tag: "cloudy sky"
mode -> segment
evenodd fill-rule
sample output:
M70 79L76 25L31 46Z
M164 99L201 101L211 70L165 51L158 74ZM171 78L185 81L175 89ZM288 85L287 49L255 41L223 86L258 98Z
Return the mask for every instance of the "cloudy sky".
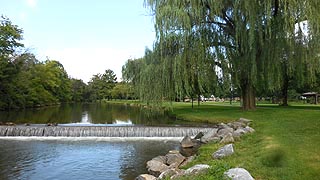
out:
M24 38L23 42L28 49L35 54L40 60L44 60L48 57L61 62L71 77L82 79L87 83L93 74L102 73L107 69L112 69L120 80L121 76L121 68L127 59L132 58L138 58L143 56L146 47L151 48L155 37L153 22L148 10L143 5L143 0L0 0L0 13L10 19L15 24L24 30Z

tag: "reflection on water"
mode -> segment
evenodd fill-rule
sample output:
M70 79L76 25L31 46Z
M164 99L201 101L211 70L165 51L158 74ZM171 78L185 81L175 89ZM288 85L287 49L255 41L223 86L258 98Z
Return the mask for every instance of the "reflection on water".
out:
M25 179L50 179L69 180L73 179L86 180L90 179L99 180L115 180L119 179L124 180L131 180L141 173L146 173L145 162L158 155L164 154L172 149L177 149L178 142L174 141L145 141L106 141L84 140L72 140L68 141L56 140L7 140L0 139L1 146L0 151L0 179L6 180Z
M38 124L54 123L65 124L69 124L84 125L88 124L107 125L130 125L134 124L147 125L155 125L173 123L173 120L167 117L162 114L157 114L155 115L144 109L139 107L134 107L123 105L119 105L100 103L94 104L67 104L59 106L54 107L50 107L38 109L30 109L10 111L8 112L4 111L0 111L0 121L5 122L13 122L17 124L31 123Z

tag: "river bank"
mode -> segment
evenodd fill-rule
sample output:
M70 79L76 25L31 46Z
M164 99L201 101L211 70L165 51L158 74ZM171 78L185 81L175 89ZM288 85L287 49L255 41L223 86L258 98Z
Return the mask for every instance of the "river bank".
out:
M234 147L237 151L232 158L227 158L221 161L211 161L211 153L219 149L218 145L209 143L201 147L195 160L185 167L188 168L198 164L207 164L217 168L211 169L205 174L190 179L215 179L215 174L229 167L245 167L252 175L256 179L284 180L299 179L307 179L316 180L320 175L320 157L318 153L320 150L320 135L317 128L320 127L320 106L313 105L281 107L260 104L255 111L242 111L239 106L208 102L202 104L198 107L192 109L190 103L173 103L171 108L165 106L164 108L170 109L170 113L180 119L197 122L204 121L211 123L217 123L221 122L228 123L242 117L253 120L252 125L256 132L249 136L245 136L239 141L234 143ZM139 102L125 102L132 105Z

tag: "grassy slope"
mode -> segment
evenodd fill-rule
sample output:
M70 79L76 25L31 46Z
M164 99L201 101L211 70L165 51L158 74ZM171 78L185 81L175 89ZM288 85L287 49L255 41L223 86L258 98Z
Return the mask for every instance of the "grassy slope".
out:
M319 179L320 175L320 107L316 106L299 106L289 107L259 106L256 111L243 112L237 105L232 106L225 104L224 105L212 103L206 103L192 109L190 104L182 103L176 103L173 107L173 114L180 118L192 121L225 122L232 121L242 117L254 120L251 126L257 131L255 133L243 137L241 141L235 143L235 154L221 161L216 161L211 159L211 154L221 145L211 144L203 146L200 151L200 154L195 161L191 164L204 163L213 165L217 164L216 168L212 169L209 174L202 176L197 176L197 179L219 179L222 172L229 167L244 167L257 179L279 179L283 180L306 179L310 180L315 179Z

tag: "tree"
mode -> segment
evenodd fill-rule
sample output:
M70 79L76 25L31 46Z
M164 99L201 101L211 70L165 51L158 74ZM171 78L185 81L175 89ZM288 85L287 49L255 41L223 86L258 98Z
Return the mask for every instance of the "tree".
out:
M18 26L12 24L8 18L1 16L0 21L0 108L9 107L14 104L12 96L15 90L11 82L17 75L19 71L13 60L15 55L14 54L15 50L24 46L18 41L22 40L22 29L18 28Z
M89 87L90 91L87 93L89 93L91 97L90 99L94 100L111 99L111 91L114 87L116 84L117 77L116 76L112 70L108 69L107 69L104 74L97 74L92 77L89 83Z
M86 85L81 79L76 79L72 78L71 81L71 85L72 101L75 102L81 102L85 101L85 92L87 87L87 83Z
M113 89L111 91L111 95L113 99L130 99L128 98L132 99L133 95L133 93L134 92L130 91L130 86L129 84L124 82L119 82L121 83L117 83Z
M155 24L157 35L157 40L160 44L161 49L168 47L164 40L176 33L180 38L179 43L185 48L189 46L194 47L192 53L196 56L211 58L211 65L224 64L222 69L225 74L231 73L233 84L237 86L241 91L243 106L245 110L255 109L255 94L257 90L262 91L273 91L281 88L286 80L284 75L281 70L286 63L288 65L286 69L290 72L297 66L304 64L309 68L306 74L298 68L295 74L301 76L307 75L309 80L315 80L315 74L318 70L319 62L318 58L319 52L319 22L320 12L316 9L320 6L317 0L287 0L281 1L277 0L267 1L262 0L250 1L241 0L237 1L228 0L224 1L212 0L202 0L196 1L182 0L178 1L172 0L145 0L146 4L151 10L155 17ZM299 51L300 44L296 43L298 38L295 31L296 24L307 19L308 25L309 41L305 42L306 51ZM202 67L204 62L198 61L195 63ZM189 37L200 37L193 39ZM171 60L178 56L174 56Z

